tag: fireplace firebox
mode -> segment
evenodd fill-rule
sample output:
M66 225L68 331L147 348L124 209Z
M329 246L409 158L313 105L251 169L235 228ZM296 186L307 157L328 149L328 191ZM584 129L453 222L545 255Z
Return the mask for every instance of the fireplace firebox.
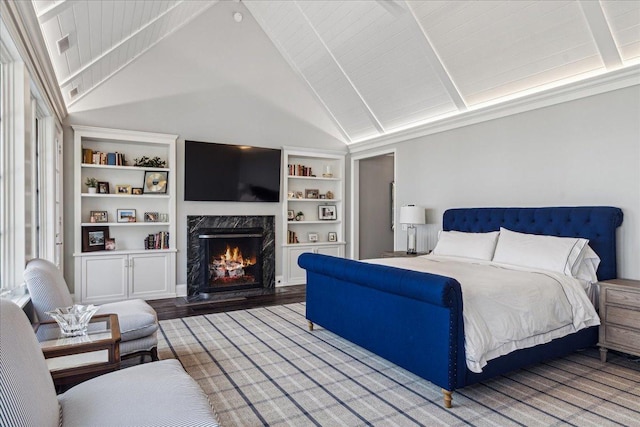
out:
M198 303L223 298L242 297L261 293L274 288L275 284L275 216L254 216L224 215L218 216L200 215L198 216L187 216L187 295L186 299L188 303Z
M209 229L201 230L198 236L200 257L200 285L199 294L204 295L214 292L255 288L262 288L262 244L265 232L260 228L236 228L232 229Z

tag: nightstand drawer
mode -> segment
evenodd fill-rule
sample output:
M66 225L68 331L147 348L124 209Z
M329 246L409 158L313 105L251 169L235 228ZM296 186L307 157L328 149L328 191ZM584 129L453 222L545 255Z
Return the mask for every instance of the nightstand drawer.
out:
M605 321L608 324L612 323L617 325L626 326L637 329L640 325L640 311L638 311L626 308L610 306L606 306Z
M632 330L608 325L605 328L605 332L606 342L628 348L640 348L640 331L636 330Z
M606 302L616 304L622 305L633 306L637 307L640 306L640 292L633 292L624 290L612 289L606 289Z

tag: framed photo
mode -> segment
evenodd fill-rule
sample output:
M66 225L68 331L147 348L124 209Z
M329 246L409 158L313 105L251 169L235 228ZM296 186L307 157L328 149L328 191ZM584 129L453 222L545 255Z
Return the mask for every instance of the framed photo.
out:
M117 209L117 222L121 223L124 222L136 222L136 210L134 209Z
M310 232L309 234L308 232L308 238L309 242L317 242L318 240L318 233L314 232Z
M334 205L321 205L319 206L318 207L318 216L319 220L336 220L337 218L337 213L336 206Z
M160 194L165 194L167 191L168 171L163 171L159 172L153 171L145 171L143 189L143 193Z
M107 211L90 211L90 222L100 223L104 223L108 222L108 215Z
M100 194L108 194L110 193L109 184L108 182L100 182L99 180L98 184L98 188L97 192Z
M305 189L305 198L310 199L318 199L319 197L319 190L317 189Z
M145 212L144 215L144 222L158 222L159 218L159 216L158 212Z
M295 219L295 215L294 210L288 210L287 213L287 218L290 222L291 221Z
M131 194L131 185L117 184L116 185L116 193L119 194Z
M105 250L114 250L116 249L116 245L115 238L107 238L105 242Z
M142 195L143 193L143 188L139 187L133 187L132 190L132 194L135 195Z
M106 242L109 237L109 227L105 226L89 226L85 227L82 227L82 252L88 252L105 250L105 246Z
M337 232L329 232L328 235L328 241L331 242L337 242Z

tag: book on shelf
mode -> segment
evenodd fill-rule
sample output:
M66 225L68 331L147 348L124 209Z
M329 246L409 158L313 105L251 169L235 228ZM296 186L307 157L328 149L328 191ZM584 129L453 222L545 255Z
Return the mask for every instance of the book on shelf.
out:
M169 249L169 232L162 231L154 234L149 234L145 239L144 243L145 249Z
M290 176L306 176L310 177L316 175L313 175L312 169L313 168L298 164L289 164L288 167L288 172Z
M287 241L289 244L298 243L299 243L299 241L296 232L289 230L288 231L288 236Z
M115 152L105 152L95 151L89 148L82 148L82 162L85 164L108 165L121 166L125 165L125 159L123 153Z

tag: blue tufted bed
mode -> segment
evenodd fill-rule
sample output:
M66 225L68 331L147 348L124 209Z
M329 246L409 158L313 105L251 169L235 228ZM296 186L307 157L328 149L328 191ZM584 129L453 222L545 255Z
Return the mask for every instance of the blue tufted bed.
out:
M299 257L299 265L307 271L306 315L311 330L317 324L442 387L445 407L451 407L452 394L454 390L513 370L527 365L562 356L579 349L595 345L597 341L598 326L592 326L537 346L520 349L493 359L478 373L468 370L465 358L465 334L463 318L463 299L460 283L452 278L434 274L316 254L304 254ZM516 232L543 235L586 238L601 260L597 272L598 280L616 279L616 228L622 224L622 210L612 207L545 207L541 208L468 208L447 210L443 216L443 230L482 233L499 230L503 227Z

